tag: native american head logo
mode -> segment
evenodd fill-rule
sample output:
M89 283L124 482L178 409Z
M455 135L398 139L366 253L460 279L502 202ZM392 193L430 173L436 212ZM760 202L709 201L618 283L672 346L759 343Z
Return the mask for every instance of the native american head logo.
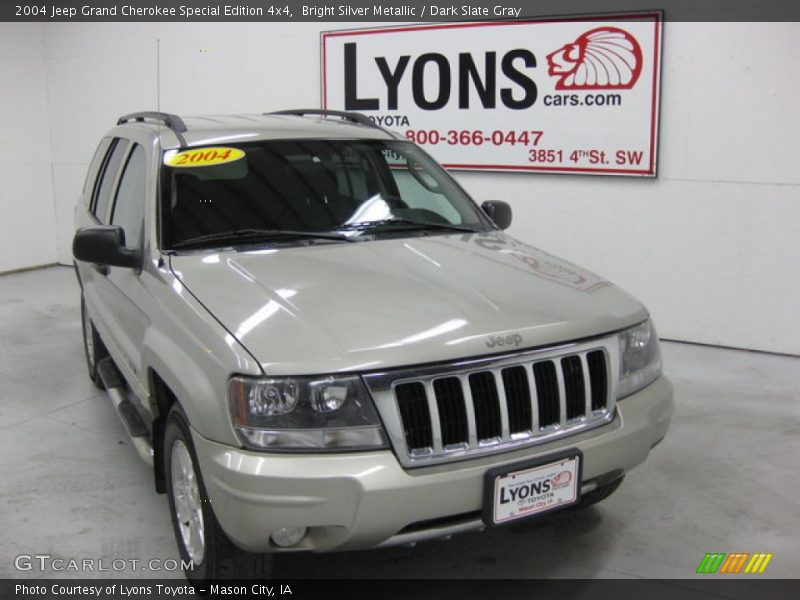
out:
M552 477L551 481L553 488L556 489L564 487L570 483L572 478L572 474L568 471L563 471Z
M638 79L642 68L642 53L640 45L632 35L621 29L613 27L600 27L584 33L573 42L564 46L547 56L549 76L560 77L554 86L556 90L629 89L633 87Z

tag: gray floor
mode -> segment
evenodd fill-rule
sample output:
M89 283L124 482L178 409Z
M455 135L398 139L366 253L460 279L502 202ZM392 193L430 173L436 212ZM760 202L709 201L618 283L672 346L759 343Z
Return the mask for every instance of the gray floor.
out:
M565 513L548 520L404 548L358 553L281 558L275 568L274 577L533 577L606 578L627 577L690 578L706 552L770 552L775 555L764 576L797 577L800 557L800 479L797 466L800 455L800 359L672 343L663 344L666 369L676 387L677 412L669 435L644 465L629 475L618 493L594 508ZM86 376L81 342L78 289L71 269L61 267L0 277L0 577L77 576L78 572L16 571L13 559L20 554L47 554L68 559L105 558L107 567L113 558L160 559L177 558L165 497L154 494L151 475L130 446L107 398L96 391ZM179 574L136 570L115 574L133 577L173 577Z

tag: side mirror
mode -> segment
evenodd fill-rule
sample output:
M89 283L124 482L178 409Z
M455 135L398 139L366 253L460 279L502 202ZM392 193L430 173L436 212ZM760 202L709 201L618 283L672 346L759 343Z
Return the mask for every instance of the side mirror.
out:
M73 240L73 256L78 260L101 265L116 266L137 269L141 267L141 258L138 250L126 248L124 230L118 226L98 226L78 229Z
M512 210L509 204L503 201L496 201L486 201L481 204L481 208L492 221L502 230L508 229L512 221Z

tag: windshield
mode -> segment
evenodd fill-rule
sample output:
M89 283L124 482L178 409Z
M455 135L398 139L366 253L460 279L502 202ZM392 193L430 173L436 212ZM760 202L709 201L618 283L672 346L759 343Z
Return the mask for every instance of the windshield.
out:
M374 235L395 235L484 230L490 227L489 221L443 169L412 144L403 141L301 140L277 140L165 152L162 185L162 244L165 248L206 247L273 241L320 239L346 241Z

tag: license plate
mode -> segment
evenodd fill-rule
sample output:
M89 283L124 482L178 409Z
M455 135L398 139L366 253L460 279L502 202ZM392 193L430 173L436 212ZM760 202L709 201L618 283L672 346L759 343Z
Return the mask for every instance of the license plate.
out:
M578 450L572 450L567 453L552 455L541 460L523 463L489 471L486 478L486 499L484 511L484 521L493 526L559 509L575 504L580 499L581 455Z

